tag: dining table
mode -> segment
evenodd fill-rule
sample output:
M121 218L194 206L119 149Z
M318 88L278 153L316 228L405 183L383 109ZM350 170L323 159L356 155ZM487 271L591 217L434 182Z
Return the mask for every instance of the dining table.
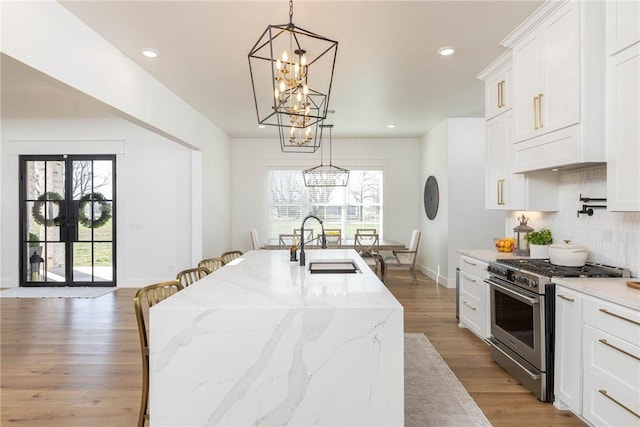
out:
M379 250L384 251L403 250L407 249L405 244L398 241L387 239L380 239L379 244ZM340 244L335 245L331 245L331 248L342 249L355 249L355 243L354 239L342 239ZM264 244L264 248L270 250L285 249L279 243L279 239L270 239ZM320 248L315 241L309 243L305 243L305 250L321 249Z

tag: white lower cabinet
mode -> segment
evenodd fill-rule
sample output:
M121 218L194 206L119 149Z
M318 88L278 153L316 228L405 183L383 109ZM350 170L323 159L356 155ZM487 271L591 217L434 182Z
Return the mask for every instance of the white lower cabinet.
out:
M620 426L640 426L640 312L591 297L585 297L583 311L584 326L583 331L583 417L590 423L597 425Z
M459 313L460 325L469 329L483 339L489 337L490 333L489 286L484 281L488 276L487 269L488 265L486 262L473 258L467 256L461 255L459 264L460 270L459 287Z
M569 409L593 426L640 426L640 311L635 310L566 288L556 284L556 308L554 388L555 400L554 405L561 409Z
M557 285L555 301L556 316L555 333L554 388L555 400L554 405L560 409L569 409L579 415L582 411L582 356L581 351L582 343L581 339L582 331L582 307L583 297L581 293Z

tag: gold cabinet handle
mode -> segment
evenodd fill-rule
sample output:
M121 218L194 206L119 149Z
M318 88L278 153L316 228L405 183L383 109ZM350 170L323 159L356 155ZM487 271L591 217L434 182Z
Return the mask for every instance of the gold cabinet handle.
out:
M498 108L502 108L505 107L504 98L504 89L505 81L503 80L499 82L498 81L497 87L498 91L497 100L497 104Z
M636 325L640 325L640 322L633 320L617 314L609 312L606 308L602 308L598 310L605 314L621 319L634 324Z
M612 401L619 406L635 416L636 417L640 419L640 414L637 413L628 407L609 395L608 394L606 390L602 389L599 390L599 394L600 393L607 398Z
M542 102L543 94L539 94L538 97L538 123L539 129L541 129L545 126L543 126L542 113Z
M639 361L640 361L640 357L639 357L620 348L614 345L609 343L606 339L599 339L599 342L628 356Z
M471 282L475 283L478 281L466 275L463 275L465 279Z
M472 306L465 301L463 301L463 304L467 306L473 310L476 311L477 309L477 308Z
M464 262L470 265L475 266L476 266L476 263L469 261L465 259L464 258Z
M567 297L561 294L558 294L558 297L569 302L574 302L575 300L575 299Z
M504 179L499 179L498 182L498 204L500 205L504 205Z
M535 130L539 129L538 122L538 110L537 106L538 100L538 96L534 96L536 97L533 97L533 110L534 126L533 126Z

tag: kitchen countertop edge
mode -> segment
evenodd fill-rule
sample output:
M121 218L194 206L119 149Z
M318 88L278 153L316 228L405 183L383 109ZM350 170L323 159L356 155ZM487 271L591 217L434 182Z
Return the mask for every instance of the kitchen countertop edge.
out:
M640 311L640 290L631 288L625 284L630 280L638 280L631 278L581 278L553 277L552 280L556 285L560 285L579 292L602 299L606 301L618 304L625 307Z
M494 249L459 249L460 255L468 256L485 262L493 262L499 259L516 259L527 258L529 257L516 256L511 253L499 252Z

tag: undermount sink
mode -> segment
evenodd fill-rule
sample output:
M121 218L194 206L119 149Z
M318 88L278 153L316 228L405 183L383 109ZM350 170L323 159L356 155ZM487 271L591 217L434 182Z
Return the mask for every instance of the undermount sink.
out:
M360 273L360 270L354 260L348 259L342 260L327 260L309 261L309 272L312 274L353 274Z

